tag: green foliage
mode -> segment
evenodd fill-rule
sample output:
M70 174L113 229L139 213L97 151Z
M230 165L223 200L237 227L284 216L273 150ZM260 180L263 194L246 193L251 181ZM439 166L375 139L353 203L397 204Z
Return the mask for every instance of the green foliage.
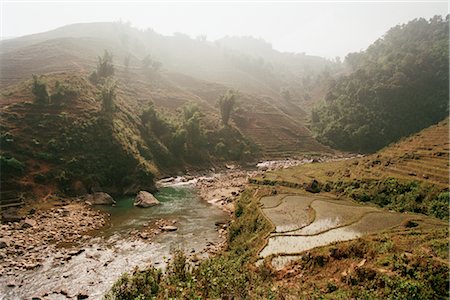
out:
M42 79L36 75L33 75L32 92L35 97L35 103L40 104L48 104L49 102L49 94L46 83L42 81Z
M73 87L68 84L62 84L57 80L55 83L54 92L51 94L50 99L51 103L55 105L60 105L76 97L80 93L78 89L75 87Z
M342 192L355 200L363 202L372 202L382 207L386 207L400 212L409 211L433 216L442 219L448 219L449 215L449 211L448 192L444 192L440 193L436 187L415 181L405 182L401 182L392 177L382 181L371 181L363 182L355 181L346 183L340 182L334 184L333 189L339 192Z
M162 272L153 268L149 268L143 271L134 270L132 274L124 273L118 281L113 286L109 292L104 297L105 300L148 300L155 299L160 289L161 276Z
M106 78L114 76L114 69L112 53L111 55L106 49L103 56L101 57L99 56L96 70L92 72L89 78L90 81L95 84L103 83L103 82Z
M232 90L228 90L225 94L220 97L218 101L221 117L222 123L226 126L227 126L234 107L236 101L238 97L238 96L237 92Z
M166 116L165 116L156 110L152 102L149 107L142 113L141 117L141 121L144 126L148 132L154 133L157 137L161 139L165 139L174 130L173 126Z
M0 144L3 146L12 144L14 141L14 136L9 132L4 132L4 131L0 133Z
M108 80L102 85L101 90L101 94L102 110L109 113L114 111L115 107L116 91L117 86L116 82L111 80Z
M0 156L0 165L1 173L4 175L11 175L20 173L24 171L25 169L25 164L22 162L13 157L9 157L1 155Z
M448 16L445 20L437 16L427 21L423 19L416 19L405 25L400 25L390 29L384 37L378 40L364 52L349 55L345 61L355 69L350 75L341 77L330 87L323 103L312 111L312 128L321 142L339 149L362 152L373 152L397 140L438 122L448 116L449 110L449 72L448 55L449 31Z

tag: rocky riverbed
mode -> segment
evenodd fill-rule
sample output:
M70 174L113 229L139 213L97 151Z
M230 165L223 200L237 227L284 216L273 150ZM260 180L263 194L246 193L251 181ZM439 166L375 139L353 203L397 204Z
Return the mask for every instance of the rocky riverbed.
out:
M78 250L76 246L82 244L87 241L90 237L89 233L102 227L106 223L105 215L83 203L71 203L44 210L39 210L31 209L30 213L21 221L1 225L0 236L0 274L5 275L12 275L21 270L29 270L37 268L42 265L42 263L50 254L61 250L65 246L72 245L75 250L62 251L62 258L69 259Z
M151 265L164 268L173 250L178 249L184 250L194 265L202 259L218 252L225 246L228 218L222 211L199 199L191 185L190 187L164 188L156 196L162 205L146 208L138 208L133 205L134 198L118 199L113 206L90 206L83 201L75 199L67 200L53 200L51 205L34 203L33 209L28 208L21 210L26 215L19 221L0 225L0 299L96 299L100 299L122 273L130 271L135 267L142 268Z

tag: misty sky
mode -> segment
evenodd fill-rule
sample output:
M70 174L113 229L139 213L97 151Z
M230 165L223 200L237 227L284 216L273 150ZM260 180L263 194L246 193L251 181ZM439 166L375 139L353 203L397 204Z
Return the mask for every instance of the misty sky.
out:
M228 35L249 35L264 39L272 44L276 50L292 52L304 52L308 54L330 57L340 56L344 57L347 53L363 50L387 31L391 27L418 17L429 18L436 14L444 15L448 13L448 1L400 2L319 2L244 2L191 2L187 1L167 2L154 2L132 1L127 2L73 1L64 3L52 1L29 1L23 2L1 0L1 37L20 36L50 30L67 24L85 22L130 21L133 26L140 28L153 28L156 32L167 35L178 31L194 37L204 33L210 41Z

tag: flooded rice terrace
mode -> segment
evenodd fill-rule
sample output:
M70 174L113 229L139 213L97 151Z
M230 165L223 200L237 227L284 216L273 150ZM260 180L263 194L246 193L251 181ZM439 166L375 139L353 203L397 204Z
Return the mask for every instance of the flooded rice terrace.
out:
M30 299L34 297L49 299L67 299L87 296L91 299L101 299L103 295L112 285L122 273L133 270L136 266L141 268L152 264L156 267L164 267L171 253L178 248L192 254L196 254L200 257L208 255L204 249L208 246L217 245L221 240L215 224L227 221L228 216L218 208L200 199L193 188L188 186L165 186L155 195L162 205L146 208L138 208L133 205L133 198L118 199L116 207L102 207L98 208L110 214L110 221L78 250L62 249L55 253L42 253L47 256L39 268L27 271L18 271L14 277L8 276L0 276L0 299ZM138 230L158 223L161 219L170 221L170 225L176 226L177 230L156 235L151 241L140 237ZM9 284L13 280L14 284Z

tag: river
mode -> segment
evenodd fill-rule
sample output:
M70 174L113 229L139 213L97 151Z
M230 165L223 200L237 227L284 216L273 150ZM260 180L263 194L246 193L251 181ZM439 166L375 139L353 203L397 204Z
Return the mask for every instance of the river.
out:
M15 280L18 284L13 287L6 287L5 278L0 278L0 299L30 299L34 297L49 299L76 299L78 295L89 295L89 299L101 299L103 295L112 285L122 273L130 271L136 267L141 268L152 265L163 268L172 252L178 248L192 254L197 254L201 257L207 255L203 250L209 245L218 244L221 240L215 223L228 221L228 215L218 208L200 199L192 185L185 186L169 186L161 188L155 196L160 201L161 205L149 208L137 208L133 206L133 198L118 199L116 207L100 207L111 216L107 226L96 232L82 247L80 253L67 257L67 249L63 249L48 256L38 269L17 273ZM174 220L177 231L160 233L150 241L132 237L129 232L152 224L161 219L167 219Z

